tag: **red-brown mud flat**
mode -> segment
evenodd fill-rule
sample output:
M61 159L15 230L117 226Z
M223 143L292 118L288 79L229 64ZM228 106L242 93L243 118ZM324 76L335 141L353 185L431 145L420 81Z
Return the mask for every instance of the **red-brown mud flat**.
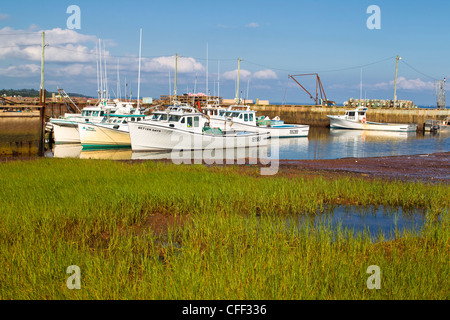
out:
M290 176L304 172L309 172L313 174L346 176L354 176L389 179L408 181L437 182L450 183L450 152L439 153L416 155L363 158L349 158L326 160L280 160L279 174Z

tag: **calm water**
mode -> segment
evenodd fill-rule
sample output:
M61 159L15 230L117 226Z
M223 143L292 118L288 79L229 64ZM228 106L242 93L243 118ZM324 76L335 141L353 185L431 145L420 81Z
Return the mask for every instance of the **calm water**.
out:
M405 155L425 154L450 151L450 134L411 133L351 130L317 128L311 127L308 139L281 139L279 157L281 159L297 160L310 159L332 159L354 157L371 157Z
M383 132L352 130L343 130L311 127L308 137L299 138L274 139L269 141L269 147L262 147L258 150L237 151L235 158L250 157L260 154L275 156L274 146L278 144L278 158L292 160L319 159L332 159L354 157L370 157L403 155L426 154L450 151L450 134L438 133L439 134L421 133ZM82 150L81 145L57 145L46 152L46 157L67 157L101 159L131 160L172 159L172 154L163 152L135 153L130 150L122 150L116 149L92 151ZM195 158L194 154L183 153L186 158Z
M361 234L368 232L372 240L377 240L381 235L386 240L390 240L402 236L406 231L419 232L424 224L426 219L425 211L415 209L410 211L405 211L401 208L396 208L380 206L336 206L338 207L327 209L324 213L316 215L304 215L300 216L299 221L300 226L308 221L316 225L324 224L329 225L334 229L340 227L344 230L346 229L350 230L355 234Z

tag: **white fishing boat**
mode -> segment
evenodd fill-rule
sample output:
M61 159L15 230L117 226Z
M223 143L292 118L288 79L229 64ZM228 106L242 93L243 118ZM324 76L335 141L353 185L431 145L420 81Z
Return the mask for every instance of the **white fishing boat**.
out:
M180 108L179 110L171 111L167 121L153 121L129 122L129 127L132 151L156 151L189 150L222 149L233 148L252 147L267 144L268 132L260 133L240 131L228 132L223 132L220 128L216 128L209 126L209 118L194 108Z
M145 119L145 115L137 114L113 114L105 117L101 123L78 123L78 128L81 144L85 150L86 149L122 148L131 148L131 144L128 124L132 122L138 122Z
M269 132L270 138L284 138L307 137L309 133L309 125L284 124L284 122L278 116L272 119L263 116L258 118L256 116L256 111L252 110L249 106L243 105L233 105L225 110L219 110L217 115L211 115L211 125L216 126L225 131L236 130L242 130L254 132Z
M330 128L361 130L391 131L396 131L409 132L417 130L417 125L415 124L382 123L367 121L366 116L367 108L363 107L359 107L354 110L347 110L344 115L326 115L330 120Z
M110 103L105 101L95 106L88 106L83 109L81 114L65 114L64 118L51 118L49 123L53 126L54 138L56 144L71 143L80 143L80 140L78 128L78 123L100 123L107 114L113 114L117 113L124 114L133 110L131 103L116 100L112 103Z

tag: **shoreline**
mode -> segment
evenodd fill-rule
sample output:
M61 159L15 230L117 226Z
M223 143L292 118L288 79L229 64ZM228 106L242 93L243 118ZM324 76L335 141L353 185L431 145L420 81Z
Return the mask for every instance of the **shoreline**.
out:
M448 164L450 161L450 152L439 152L439 153L408 155L354 158L325 159L313 160L295 160L279 159L279 169L275 176L291 177L301 175L312 176L316 176L320 175L329 178L348 176L352 176L370 179L381 179L407 181L416 181L430 183L443 183L448 184L450 181L450 172ZM12 161L29 161L36 160L41 158L37 156L6 156L0 158L0 163L4 163ZM239 166L246 174L250 171L249 169L256 167L265 167L261 164L253 164L249 165L249 159L246 159L245 164L205 164L209 166L227 166L232 165ZM140 163L144 161L156 161L170 163L173 161L167 159L159 160L116 160L129 163Z
M313 173L325 173L335 175L347 175L351 174L367 178L379 178L391 180L431 182L440 183L438 182L450 183L450 172L448 163L450 163L450 152L440 152L438 153L410 155L390 156L359 158L349 158L314 160L280 160L280 172L289 175L294 174L298 171L309 171Z

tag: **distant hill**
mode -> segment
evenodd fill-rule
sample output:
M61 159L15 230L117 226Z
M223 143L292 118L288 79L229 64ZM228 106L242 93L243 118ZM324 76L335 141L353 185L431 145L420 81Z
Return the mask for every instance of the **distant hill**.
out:
M39 97L39 90L31 89L1 89L0 92L0 96L6 95L7 96L13 96L32 97ZM71 97L90 98L90 97L81 94L75 93L66 93ZM51 92L47 91L46 96L47 97L51 97L53 93L57 95L60 94L57 92Z

